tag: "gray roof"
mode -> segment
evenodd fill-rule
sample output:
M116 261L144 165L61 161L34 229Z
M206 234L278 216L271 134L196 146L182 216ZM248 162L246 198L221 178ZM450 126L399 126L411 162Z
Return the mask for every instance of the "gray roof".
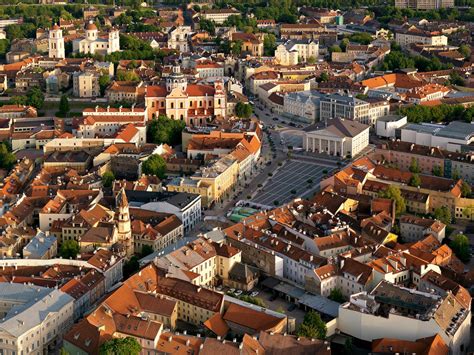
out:
M0 322L0 330L17 337L26 332L39 325L48 317L50 313L58 312L69 303L73 303L74 299L69 295L59 290L36 286L13 283L2 283L0 290L0 302L10 300L20 303L9 310L6 315Z
M335 119L330 119L325 122L319 122L316 124L306 128L305 131L312 132L326 130L331 133L336 134L342 137L354 137L358 135L369 128L369 126L364 124L357 121L350 120L346 119L334 118Z
M474 126L473 124L460 121L453 121L448 124L435 133L436 137L437 136L462 140L469 140L474 134Z
M44 232L40 232L24 247L24 252L26 251L30 253L30 254L27 258L31 259L42 258L56 241L58 239L52 235L46 236Z
M151 202L167 202L175 206L180 209L183 209L201 195L182 192L155 192L145 191L127 190L126 195L130 204L133 205L139 205Z
M395 122L400 120L406 117L407 116L401 115L385 115L387 116L383 116L379 118L378 117L378 121L387 122Z
M285 99L290 98L288 99L299 101L303 103L305 103L309 100L313 102L314 104L319 105L320 100L322 96L325 96L319 92L315 91L302 91L300 92L291 92L285 95Z
M460 140L469 140L474 134L474 124L464 122L460 121L453 121L447 125L426 123L418 124L409 124L404 127L404 129L412 130L421 133L427 133L436 136L455 139Z
M340 304L327 298L320 295L314 295L306 293L300 298L299 297L298 303L305 305L310 308L319 312L337 318Z

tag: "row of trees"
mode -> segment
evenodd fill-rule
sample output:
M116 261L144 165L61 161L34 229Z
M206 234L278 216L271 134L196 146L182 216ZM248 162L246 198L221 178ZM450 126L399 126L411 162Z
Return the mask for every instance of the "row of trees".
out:
M407 116L409 122L417 123L426 122L433 122L438 123L445 122L449 122L457 120L462 120L469 123L473 121L474 117L474 107L470 107L466 108L461 105L452 105L442 104L435 106L430 106L416 105L400 108L399 113Z

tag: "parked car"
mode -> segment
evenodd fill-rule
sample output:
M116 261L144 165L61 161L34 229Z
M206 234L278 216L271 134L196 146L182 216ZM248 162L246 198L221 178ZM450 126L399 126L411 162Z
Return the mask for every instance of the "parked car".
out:
M255 291L250 294L251 297L255 297L258 296L259 292L257 291Z
M235 288L231 288L230 290L229 288L229 293L235 293Z
M291 312L292 311L296 309L298 307L294 304L292 304L286 309Z
M215 289L218 291L222 291L223 288L222 285L219 286Z
M243 291L242 290L238 290L234 293L237 297L238 296L242 295Z

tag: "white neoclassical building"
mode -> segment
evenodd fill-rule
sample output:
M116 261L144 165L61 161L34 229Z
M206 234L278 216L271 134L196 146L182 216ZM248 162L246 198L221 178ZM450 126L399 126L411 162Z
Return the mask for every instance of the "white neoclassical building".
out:
M73 53L96 54L110 54L117 51L120 51L120 45L119 30L115 28L110 29L108 33L99 33L99 31L95 24L91 21L86 25L85 32L85 36L73 40Z
M356 121L338 118L334 118L318 124L315 130L305 132L303 139L303 146L306 151L327 153L334 156L354 156L361 152L369 143L369 126Z

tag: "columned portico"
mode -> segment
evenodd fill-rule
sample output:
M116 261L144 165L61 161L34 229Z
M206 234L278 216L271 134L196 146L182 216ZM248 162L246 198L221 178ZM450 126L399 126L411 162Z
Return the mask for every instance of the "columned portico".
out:
M330 155L337 156L344 156L344 143L345 139L338 138L334 138L326 137L328 138L318 137L313 137L308 134L306 138L306 150L309 151L319 153L326 153Z

